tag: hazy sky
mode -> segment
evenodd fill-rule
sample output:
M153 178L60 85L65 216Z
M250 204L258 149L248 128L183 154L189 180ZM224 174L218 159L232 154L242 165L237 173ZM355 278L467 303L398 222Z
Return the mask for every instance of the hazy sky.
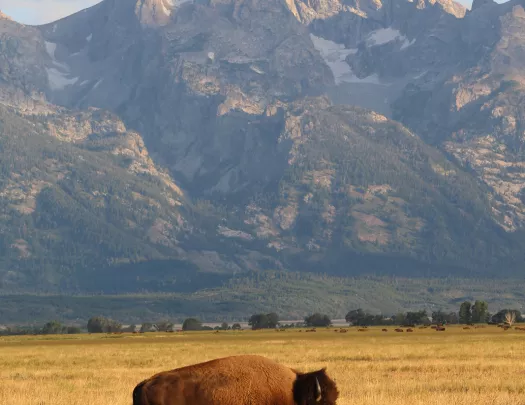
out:
M84 8L86 8L101 1L102 0L0 0L0 10L11 17L15 20L25 24L41 24L48 23L71 14ZM470 8L471 0L459 0L459 2Z
M15 20L25 24L44 24L61 18L100 2L102 0L0 0L0 10Z

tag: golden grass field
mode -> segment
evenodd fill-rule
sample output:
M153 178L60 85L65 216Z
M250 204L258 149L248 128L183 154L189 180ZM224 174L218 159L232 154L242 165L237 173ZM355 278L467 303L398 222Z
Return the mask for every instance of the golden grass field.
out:
M389 327L389 333L380 332L380 328L372 328L367 332L359 332L351 327L347 333L336 333L332 330L318 329L315 334L296 331L277 332L273 331L203 332L160 334L89 335L8 337L0 337L0 405L132 405L131 394L135 384L157 372L224 356L245 353L264 355L291 367L307 371L327 366L328 373L336 380L341 394L338 404L345 405L438 405L502 405L525 404L525 332L489 326L483 329L464 330L460 327L448 327L445 332L417 329L412 333L396 333Z

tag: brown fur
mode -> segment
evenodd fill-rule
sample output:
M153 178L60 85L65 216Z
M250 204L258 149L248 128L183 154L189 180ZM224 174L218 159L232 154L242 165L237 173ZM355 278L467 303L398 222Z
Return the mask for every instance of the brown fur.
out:
M335 405L338 397L338 392L335 382L329 378L324 369L308 373L304 373L291 369L264 357L252 355L240 355L227 357L176 369L159 373L138 384L133 391L133 405L293 405ZM315 380L317 376L323 397L318 403L315 399L316 385Z

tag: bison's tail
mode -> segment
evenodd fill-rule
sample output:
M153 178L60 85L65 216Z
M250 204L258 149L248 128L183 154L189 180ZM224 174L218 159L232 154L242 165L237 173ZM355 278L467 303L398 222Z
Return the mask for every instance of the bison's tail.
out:
M142 390L145 383L146 383L146 379L140 383L134 388L132 396L133 398L133 405L147 405L143 400Z

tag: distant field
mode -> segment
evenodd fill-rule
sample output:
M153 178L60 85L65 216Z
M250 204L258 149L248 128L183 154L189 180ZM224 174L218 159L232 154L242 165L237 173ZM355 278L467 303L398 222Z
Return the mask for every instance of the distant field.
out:
M132 388L142 379L160 371L228 355L249 353L267 356L289 366L310 370L327 366L329 372L336 380L341 392L340 405L395 405L399 404L414 405L464 405L516 405L525 403L525 332L510 330L490 326L483 329L464 330L460 327L450 327L444 332L417 329L412 333L395 333L391 327L388 333L381 332L379 328L372 328L367 332L359 332L351 327L346 334L320 328L314 333L294 331L276 332L272 330L260 332L245 331L176 333L171 334L36 336L0 338L0 405L130 405Z

